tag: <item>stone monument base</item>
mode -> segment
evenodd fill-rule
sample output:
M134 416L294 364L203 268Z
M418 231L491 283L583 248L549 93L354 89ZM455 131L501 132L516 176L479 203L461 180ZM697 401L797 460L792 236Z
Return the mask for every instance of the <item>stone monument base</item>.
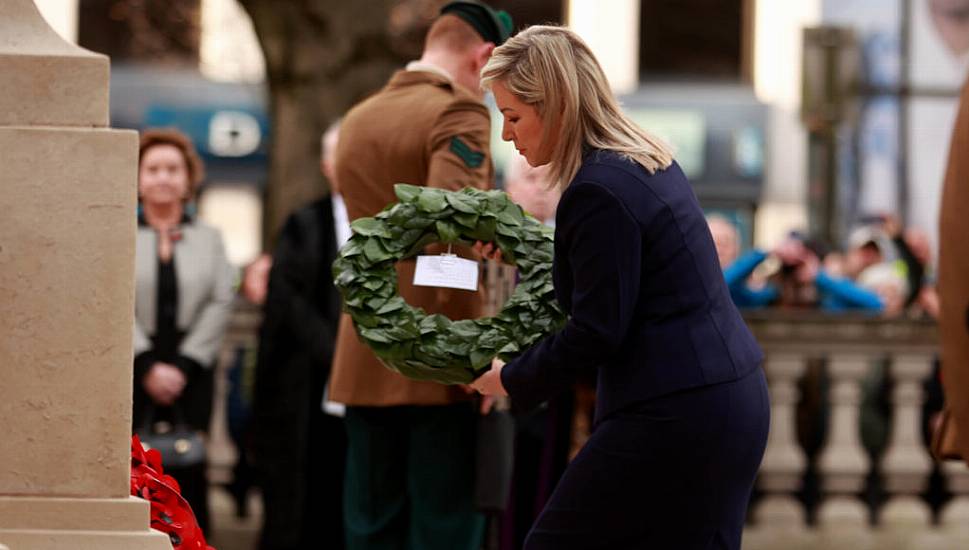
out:
M133 497L118 499L94 498L59 498L0 496L0 517L4 518L3 526L0 530L0 541L12 550L171 550L172 546L169 537L164 533L148 528L150 506L147 501Z

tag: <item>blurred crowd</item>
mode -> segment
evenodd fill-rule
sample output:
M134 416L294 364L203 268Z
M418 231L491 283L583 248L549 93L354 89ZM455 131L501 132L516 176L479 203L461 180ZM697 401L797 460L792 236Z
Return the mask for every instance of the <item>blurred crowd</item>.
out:
M797 231L791 231L784 240L769 250L754 248L742 252L739 228L723 215L710 215L708 222L731 296L738 307L746 309L772 307L788 309L816 309L827 312L855 311L892 317L902 316L938 318L939 303L935 288L930 245L926 233L916 228L904 228L894 215L881 214L864 217L851 231L843 248L837 248Z

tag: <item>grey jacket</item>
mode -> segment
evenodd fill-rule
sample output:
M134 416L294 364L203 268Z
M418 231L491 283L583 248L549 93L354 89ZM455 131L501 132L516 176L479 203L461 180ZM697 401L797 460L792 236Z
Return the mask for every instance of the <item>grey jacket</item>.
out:
M174 243L174 253L178 295L176 328L186 333L179 347L179 354L192 359L204 367L209 367L213 364L229 321L234 293L233 286L235 275L234 270L227 260L221 236L215 228L198 222L183 225L183 237ZM136 266L134 349L135 355L151 349L150 337L155 332L157 304L157 236L152 228L139 226L136 238Z

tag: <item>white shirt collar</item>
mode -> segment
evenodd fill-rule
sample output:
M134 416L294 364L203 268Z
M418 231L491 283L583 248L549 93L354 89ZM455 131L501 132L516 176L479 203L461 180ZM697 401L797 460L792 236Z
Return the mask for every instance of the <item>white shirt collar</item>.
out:
M334 219L334 223L336 232L336 241L338 249L342 247L348 241L351 236L351 229L349 224L348 215L344 202L340 194L334 193L331 196L331 202Z

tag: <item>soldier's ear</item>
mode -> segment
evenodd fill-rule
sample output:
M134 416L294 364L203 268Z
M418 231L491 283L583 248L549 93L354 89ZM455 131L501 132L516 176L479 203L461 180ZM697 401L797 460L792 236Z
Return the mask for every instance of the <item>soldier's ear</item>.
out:
M475 51L474 59L477 66L477 70L479 70L484 67L484 66L490 58L495 48L495 44L491 42L485 42L476 46Z

